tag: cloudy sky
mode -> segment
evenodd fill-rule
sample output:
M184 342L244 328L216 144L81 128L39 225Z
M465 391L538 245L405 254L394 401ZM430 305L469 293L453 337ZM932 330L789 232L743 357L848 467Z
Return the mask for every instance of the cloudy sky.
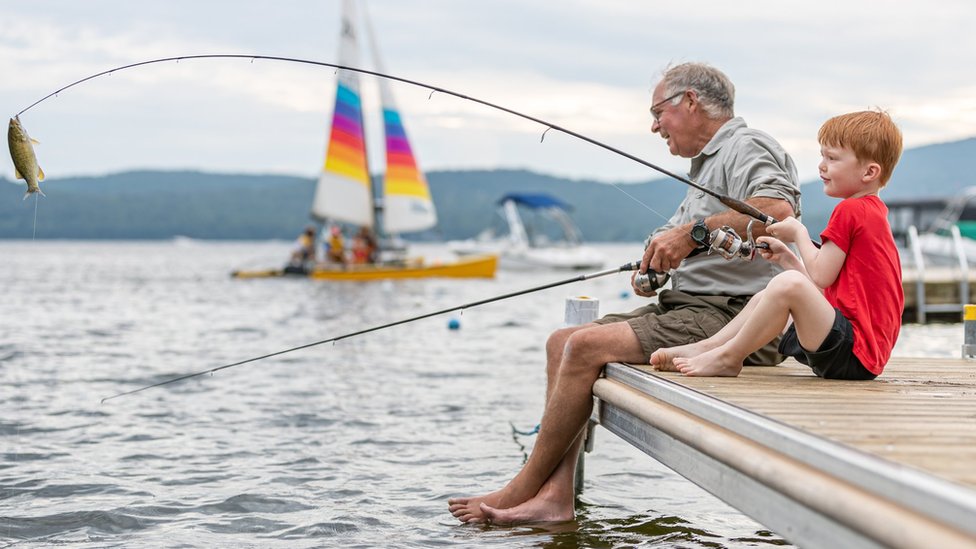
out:
M736 111L751 125L771 133L794 155L803 180L815 178L818 159L817 129L832 114L874 107L887 109L902 127L908 147L976 136L976 32L976 5L970 0L927 2L846 0L653 2L646 0L371 0L367 5L387 71L511 108L589 136L671 170L684 171L688 161L671 157L662 139L650 132L649 97L662 69L670 63L705 60L724 70L737 85ZM120 72L81 84L28 110L20 119L39 144L36 151L48 178L109 173L129 169L196 169L214 172L271 173L315 177L320 167L334 96L334 71L313 66L245 60L203 60L151 65ZM153 58L216 53L271 55L337 62L340 0L169 0L165 2L35 0L0 4L0 103L10 117L57 88L96 72ZM553 131L540 143L543 127L460 99L397 83L394 91L421 166L426 169L525 168L556 175L616 182L652 179L658 175L634 162ZM376 101L375 86L365 83L364 101ZM374 146L373 165L380 166L381 152ZM380 127L372 114L367 131Z

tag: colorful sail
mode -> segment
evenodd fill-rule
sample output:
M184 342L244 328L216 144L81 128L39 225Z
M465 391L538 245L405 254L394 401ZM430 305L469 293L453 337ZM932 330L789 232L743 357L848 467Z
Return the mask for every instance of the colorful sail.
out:
M396 107L388 80L383 79L378 80L382 105L386 152L386 170L384 178L382 210L384 231L391 234L424 230L434 226L437 221L436 213L426 178L420 169L412 150L399 112ZM366 16L366 24L376 71L385 73L369 20Z
M322 172L319 179L312 205L312 216L322 221L329 219L370 227L374 226L374 206L369 173L358 73L340 70L337 74L337 87L331 128ZM342 25L339 52L339 65L358 67L359 59L355 21L355 8L353 0L344 0Z

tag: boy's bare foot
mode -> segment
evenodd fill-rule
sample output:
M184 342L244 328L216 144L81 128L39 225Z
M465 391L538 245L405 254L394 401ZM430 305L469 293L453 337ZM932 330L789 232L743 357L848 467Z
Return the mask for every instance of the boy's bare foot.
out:
M562 500L553 500L540 496L536 496L521 504L507 509L500 509L492 507L484 503L480 505L485 521L491 524L508 525L535 522L559 522L572 520L575 515L574 498L562 498Z
M674 363L675 358L686 358L695 356L710 349L704 340L693 343L684 345L665 348L660 348L651 354L649 362L653 369L659 371L678 371Z
M675 368L684 375L700 377L716 376L721 377L735 377L741 372L743 365L742 359L735 357L723 352L722 348L717 348L694 357L688 358L678 358L674 359Z

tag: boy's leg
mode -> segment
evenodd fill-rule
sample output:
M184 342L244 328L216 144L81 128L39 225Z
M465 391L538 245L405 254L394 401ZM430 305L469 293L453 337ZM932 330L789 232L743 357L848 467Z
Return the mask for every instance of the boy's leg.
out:
M649 361L656 371L677 371L673 361L677 358L689 358L711 350L731 340L741 329L749 317L762 300L764 296L764 291L759 291L736 316L719 331L707 339L684 345L659 349L652 354Z
M762 298L740 325L738 331L726 343L693 358L674 358L676 369L687 375L702 376L735 376L741 371L743 359L779 335L792 313L799 341L804 348L817 349L828 334L833 324L835 311L820 291L805 275L796 271L787 271L778 275L769 283Z

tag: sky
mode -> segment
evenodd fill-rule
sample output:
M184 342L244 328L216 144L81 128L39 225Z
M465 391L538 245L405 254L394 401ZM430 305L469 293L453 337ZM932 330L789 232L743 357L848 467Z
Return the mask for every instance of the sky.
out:
M689 160L670 156L665 141L651 131L649 108L652 89L668 64L702 60L723 70L736 85L736 111L750 126L771 133L794 157L803 182L817 178L817 129L830 115L881 107L902 127L907 148L976 136L976 32L976 3L966 0L927 2L848 0L655 2L644 0L372 0L355 4L369 13L385 71L507 107L585 135L670 170L685 173ZM256 60L185 60L130 69L87 81L35 106L21 116L48 179L137 169L192 170L226 173L281 174L315 178L321 169L335 91L335 72L323 67ZM0 103L9 118L52 91L103 70L151 59L196 54L252 54L337 62L340 0L169 0L165 2L133 2L126 0L34 0L0 3L0 75ZM393 84L393 91L420 166L426 170L520 168L568 178L615 182L646 181L660 176L643 165L553 130L540 142L545 127L480 105L406 84ZM367 119L372 170L382 168L376 83L367 78L362 85Z

